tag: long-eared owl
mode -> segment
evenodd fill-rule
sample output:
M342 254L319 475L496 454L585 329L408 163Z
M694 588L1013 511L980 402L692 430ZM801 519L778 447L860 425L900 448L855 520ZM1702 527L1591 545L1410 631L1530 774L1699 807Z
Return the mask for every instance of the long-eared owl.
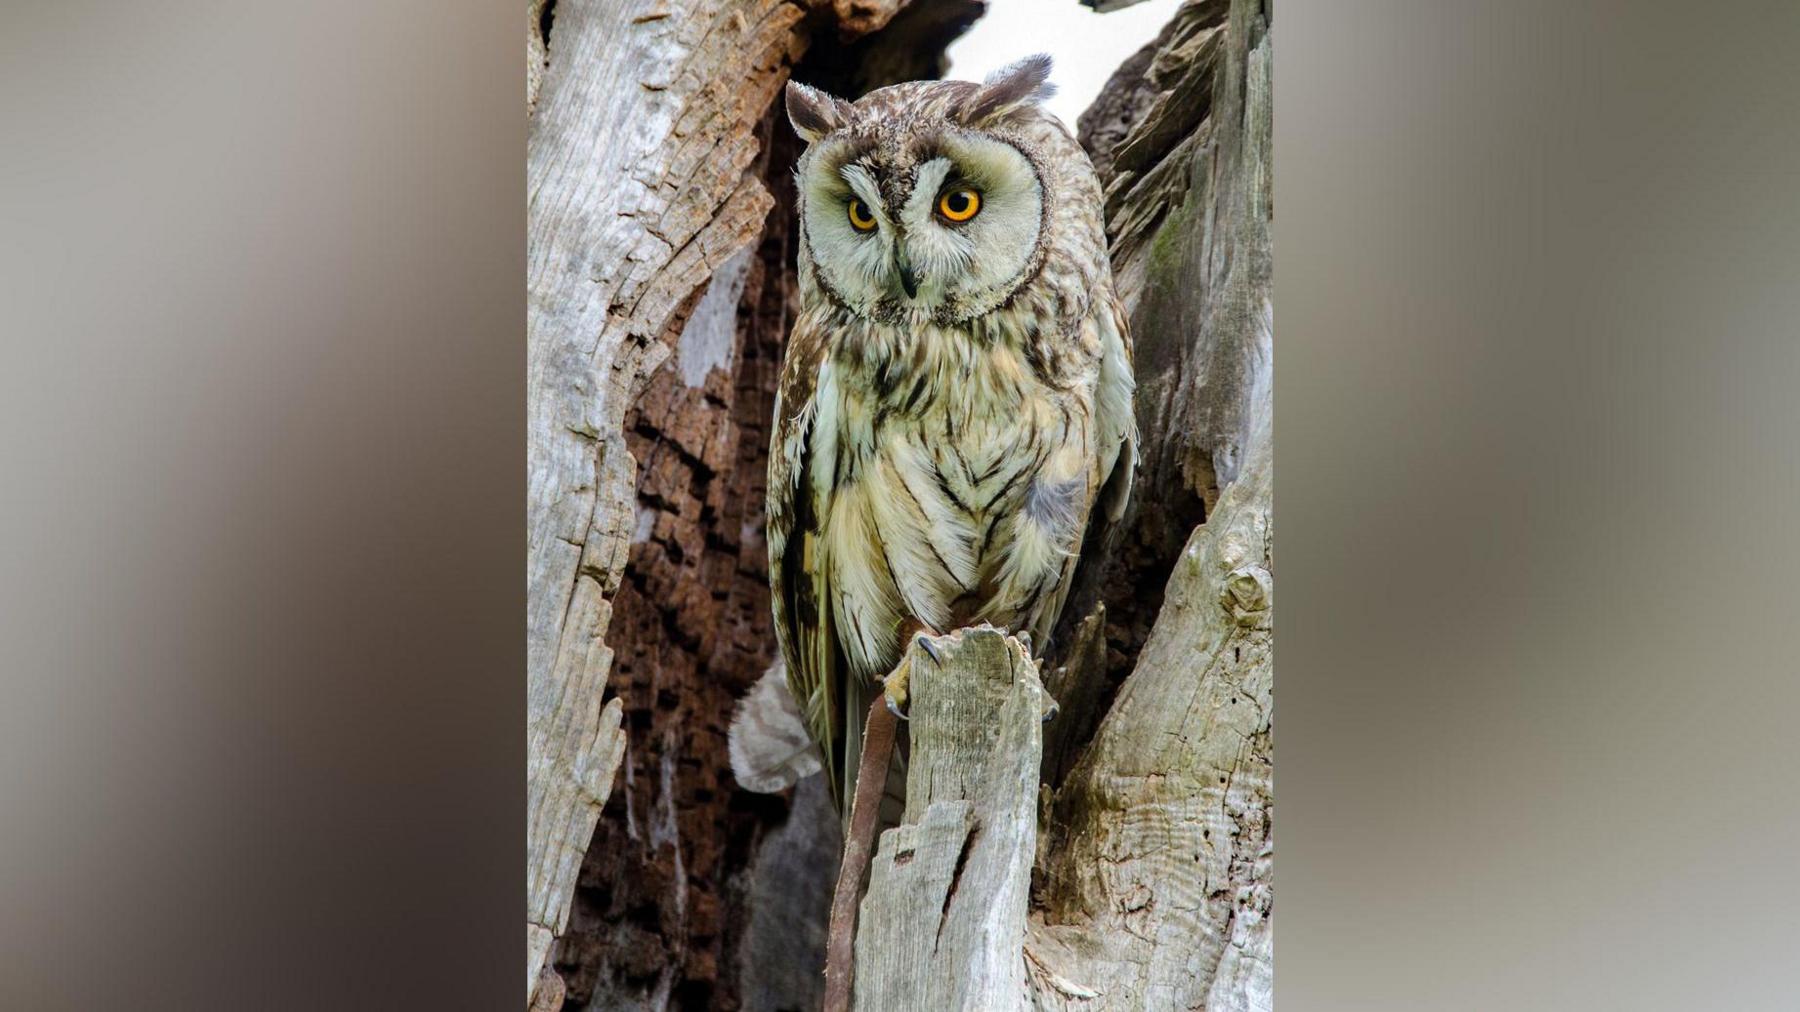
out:
M854 778L862 712L904 656L908 638L984 622L1028 635L1041 650L1067 597L1075 563L1090 526L1116 522L1124 508L1136 456L1130 340L1113 286L1101 216L1102 195L1092 164L1066 128L1038 104L1048 91L1049 58L1036 56L1002 70L984 82L913 82L882 88L852 104L793 82L787 91L787 114L808 146L797 166L801 308L785 351L769 459L768 534L776 629L794 702L842 803ZM889 682L891 702L905 690Z

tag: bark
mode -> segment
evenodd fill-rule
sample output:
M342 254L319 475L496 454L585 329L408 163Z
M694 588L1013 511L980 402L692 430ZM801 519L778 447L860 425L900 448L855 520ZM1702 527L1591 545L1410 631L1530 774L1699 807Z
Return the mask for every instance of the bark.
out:
M772 658L761 488L774 383L795 301L791 167L800 147L779 112L778 90L790 74L848 97L895 80L938 76L944 46L981 11L974 0L536 0L528 4L529 209L528 794L528 991L534 1008L816 1008L838 823L816 777L784 798L735 790L725 754L730 705ZM1051 785L1042 803L991 789L957 788L966 813L962 875L945 884L949 912L1008 912L1000 935L971 931L937 906L926 937L956 940L943 959L993 969L1002 992L1107 1009L1165 993L1226 1008L1266 1004L1268 505L1263 457L1268 401L1268 51L1264 8L1191 2L1157 42L1125 65L1081 125L1104 178L1116 274L1134 317L1146 459L1133 513L1114 543L1095 550L1044 681L1064 710L1050 725L1007 731L1010 784L1028 767ZM977 858L1005 839L1012 855L970 880ZM1159 842L1192 848L1178 878ZM906 921L879 899L864 924ZM870 983L858 1006L892 1007ZM1066 950L1089 932L1099 940L1076 958ZM916 687L915 709L944 689ZM1008 662L1008 694L1027 680ZM1169 984L1179 965L1200 983ZM932 833L956 827L940 808ZM1131 931L1159 941L1133 949Z
M624 422L656 369L672 354L708 280L755 239L773 200L750 169L759 149L753 133L800 48L801 9L791 4L564 0L556 4L528 148L528 461L528 679L531 721L528 750L529 981L536 981L550 940L567 926L579 868L619 763L615 739L624 707L618 695L600 710L618 639L607 642L632 544L643 542L635 493L639 475ZM673 752L649 772L670 786L663 802L635 816L632 836L667 844L676 837ZM686 894L677 881L660 883L685 914ZM702 362L712 327L703 319L694 338ZM642 730L641 704L632 712L632 730ZM603 711L601 735L589 730Z

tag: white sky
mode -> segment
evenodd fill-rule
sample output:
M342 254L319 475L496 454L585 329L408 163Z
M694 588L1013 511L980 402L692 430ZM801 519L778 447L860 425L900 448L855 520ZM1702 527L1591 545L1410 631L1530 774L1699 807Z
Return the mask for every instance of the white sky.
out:
M1122 61L1152 39L1174 14L1182 0L1150 0L1113 13L1098 14L1072 0L988 0L988 11L966 34L948 46L949 78L979 81L992 71L1023 57L1045 51L1055 59L1051 78L1059 93L1045 105L1074 131L1078 114L1085 109Z

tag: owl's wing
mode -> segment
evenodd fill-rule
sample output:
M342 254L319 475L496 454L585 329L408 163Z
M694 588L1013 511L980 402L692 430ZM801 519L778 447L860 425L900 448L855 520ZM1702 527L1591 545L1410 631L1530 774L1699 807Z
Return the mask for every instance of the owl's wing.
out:
M1102 354L1095 400L1096 447L1101 459L1099 495L1089 516L1089 530L1098 532L1117 524L1123 517L1128 504L1138 457L1138 436L1134 407L1135 384L1132 343L1125 309L1109 286L1097 301L1094 319L1100 330Z
M1081 551L1068 556L1052 591L1026 621L1036 643L1047 644L1075 585L1079 568L1102 557L1107 538L1126 513L1137 460L1137 432L1133 402L1135 383L1126 313L1108 285L1099 292L1083 325L1101 348L1093 402L1094 448L1097 464L1083 502L1087 519L1080 541Z
M820 376L827 363L828 335L813 314L801 314L790 336L777 393L767 481L767 532L775 632L786 666L788 684L809 734L819 748L834 796L840 789L840 773L834 743L839 731L844 662L833 627L830 591L820 543L821 528L832 483L829 470L835 462L821 450L818 430Z

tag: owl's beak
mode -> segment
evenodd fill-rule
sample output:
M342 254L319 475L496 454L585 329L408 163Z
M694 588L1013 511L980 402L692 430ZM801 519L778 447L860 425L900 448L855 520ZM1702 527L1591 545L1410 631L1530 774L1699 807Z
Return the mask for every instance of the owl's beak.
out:
M909 259L903 241L896 239L895 250L895 264L904 292L909 299L915 298L917 293L917 274Z

